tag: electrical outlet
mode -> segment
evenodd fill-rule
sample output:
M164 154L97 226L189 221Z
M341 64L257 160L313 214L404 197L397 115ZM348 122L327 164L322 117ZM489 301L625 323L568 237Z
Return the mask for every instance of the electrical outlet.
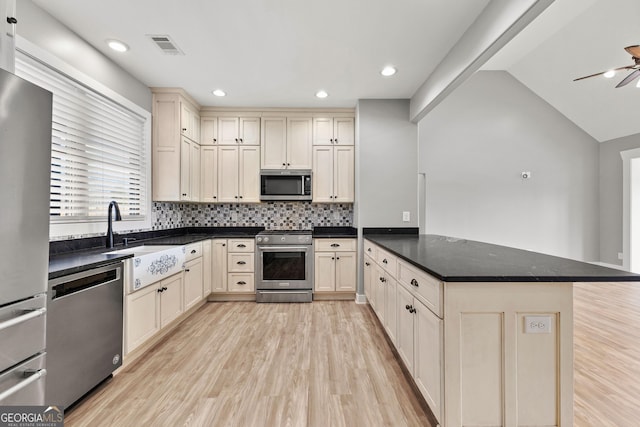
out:
M624 258L624 256L622 252L620 252L617 254L618 260L623 260Z
M551 333L551 316L524 316L525 330L524 332L528 334L534 333Z
M404 223L405 222L409 222L410 220L410 212L408 211L403 211L402 218Z

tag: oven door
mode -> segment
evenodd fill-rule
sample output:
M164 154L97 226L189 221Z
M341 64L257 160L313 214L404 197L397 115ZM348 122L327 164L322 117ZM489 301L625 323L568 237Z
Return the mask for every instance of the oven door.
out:
M256 286L258 290L312 289L313 265L313 251L311 245L289 246L269 246L263 245L258 247L257 274L258 276Z

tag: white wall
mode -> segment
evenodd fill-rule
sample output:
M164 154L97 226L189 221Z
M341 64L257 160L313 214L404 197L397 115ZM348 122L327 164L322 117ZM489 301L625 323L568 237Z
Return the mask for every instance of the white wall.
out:
M599 260L598 143L506 72L496 71L481 71L471 77L419 123L419 172L426 172L426 232L484 241L582 260L592 261ZM521 171L530 171L533 177L527 181L521 178Z
M17 35L51 54L148 111L151 111L152 97L149 88L90 45L73 32L35 4L30 0L17 0Z
M417 227L417 125L409 121L409 100L359 100L357 106L356 131L357 135L356 164L356 202L354 208L354 222L356 227ZM410 212L410 222L402 222L402 211Z

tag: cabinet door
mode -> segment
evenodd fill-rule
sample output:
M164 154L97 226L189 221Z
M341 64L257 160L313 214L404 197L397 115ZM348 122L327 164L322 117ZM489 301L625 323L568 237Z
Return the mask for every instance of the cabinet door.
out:
M218 147L209 145L205 145L201 147L201 183L200 200L203 202L218 202Z
M238 192L238 147L224 146L218 146L218 202L237 202Z
M201 137L200 132L200 118L199 114L195 111L192 111L191 116L191 123L190 136L193 142L198 143L199 145L200 137Z
M182 272L160 282L160 286L167 289L160 293L160 328L164 327L179 316L183 311L183 285Z
M228 273L228 292L255 292L254 279L254 273Z
M215 117L202 117L201 120L201 130L200 145L216 145L218 136L218 119Z
M313 145L333 145L333 119L325 117L323 118L313 118Z
M158 290L161 287L152 285L126 296L126 309L125 350L125 354L128 354L160 330L160 322L158 306L159 295Z
M240 142L238 140L239 118L237 117L218 117L218 136L219 144L226 145L236 145Z
M335 117L334 120L334 144L343 145L354 145L354 118L343 118Z
M238 192L240 201L247 203L256 203L260 202L260 180L259 176L260 168L260 146L243 146L239 148L239 167L238 184L239 188Z
M211 293L212 279L212 240L205 240L202 245L203 250L202 254L203 270L203 297L207 297Z
M181 101L180 120L180 130L182 135L186 137L191 138L192 114L191 110L189 109L188 105Z
M202 257L199 257L190 261L185 264L184 277L184 309L185 311L197 303L202 300L204 291L203 290L203 261Z
M211 286L212 292L227 292L227 241L224 239L212 239L212 262L211 267L212 273Z
M312 193L313 202L329 202L333 201L333 147L323 146L315 146L313 149L313 170Z
M406 308L413 306L413 297L402 285L398 285L396 294L397 300L397 335L396 348L405 365L412 375L414 372L414 315Z
M177 94L154 94L153 113L153 148L152 163L153 201L179 201L181 192L180 184L181 140L179 129L180 125L180 105Z
M239 120L239 135L240 143L246 145L260 145L260 118L256 117L241 117Z
M370 257L364 256L363 280L364 288L364 293L369 303L373 308L372 295L372 291L371 287L372 285L373 263Z
M314 257L315 264L314 265L314 292L331 291L335 291L335 270L336 266L335 259L335 253L331 252L315 252Z
M183 135L181 142L180 159L180 200L187 201L191 200L190 182L191 176L191 170L190 166L191 160L191 147L192 143Z
M334 146L334 156L333 154L334 164L333 168L334 178L333 183L334 189L332 202L346 202L350 203L354 201L354 146Z
M228 253L228 263L227 268L229 272L254 272L254 253Z
M312 169L312 118L287 118L287 167L293 169Z
M287 143L286 118L282 117L263 117L261 126L262 132L261 155L261 169L283 169L287 167Z
M192 143L190 151L190 193L189 191L191 201L200 201L201 181L201 149L200 145L196 143Z
M422 303L415 299L414 306L416 310L415 316L415 357L414 378L417 386L437 419L441 421L442 409L441 403L442 393L442 377L443 373L442 354L443 321L435 315Z
M386 294L385 290L386 286L385 280L386 280L384 271L381 267L376 264L374 269L373 290L375 294L375 299L376 303L375 307L375 311L380 321L384 325L385 323L385 304Z
M397 280L387 275L385 285L385 316L384 314L385 321L384 325L388 335L393 343L395 344L397 340L397 295L396 297L397 289Z
M336 268L335 291L346 291L355 292L356 288L356 252L335 252L336 262Z

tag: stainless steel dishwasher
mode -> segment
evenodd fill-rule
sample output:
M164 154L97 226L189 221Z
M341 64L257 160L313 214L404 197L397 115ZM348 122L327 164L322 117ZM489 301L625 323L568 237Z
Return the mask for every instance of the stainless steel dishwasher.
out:
M47 376L45 388L45 401L49 405L59 405L67 408L101 382L112 374L122 363L123 321L123 290L122 263L118 262L86 271L49 280L46 341L47 345Z

